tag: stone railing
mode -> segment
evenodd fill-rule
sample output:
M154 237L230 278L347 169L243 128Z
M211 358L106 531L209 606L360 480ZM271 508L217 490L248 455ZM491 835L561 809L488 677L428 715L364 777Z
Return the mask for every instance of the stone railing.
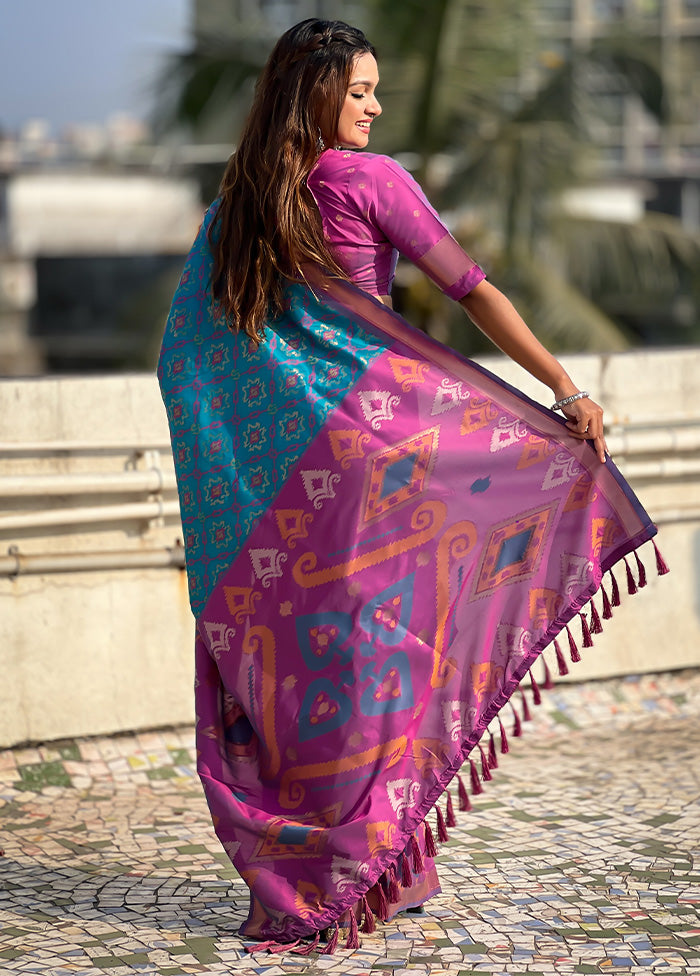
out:
M189 610L176 491L165 416L153 376L0 381L0 643L0 745L190 722L193 718L191 689L193 621ZM700 350L568 358L565 363L572 377L607 407L609 450L660 528L659 544L673 573L659 580L655 575L651 545L640 553L648 568L649 584L615 612L615 619L569 676L571 680L699 666L700 657ZM484 364L540 401L549 403L549 392L506 360L491 358Z

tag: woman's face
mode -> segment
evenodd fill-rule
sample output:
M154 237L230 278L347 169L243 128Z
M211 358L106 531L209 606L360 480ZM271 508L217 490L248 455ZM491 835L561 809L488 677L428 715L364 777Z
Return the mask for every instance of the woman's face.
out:
M369 129L372 119L382 113L381 107L375 96L375 90L379 80L377 63L372 53L364 53L355 60L344 104L339 119L336 143L343 148L365 148L369 140Z

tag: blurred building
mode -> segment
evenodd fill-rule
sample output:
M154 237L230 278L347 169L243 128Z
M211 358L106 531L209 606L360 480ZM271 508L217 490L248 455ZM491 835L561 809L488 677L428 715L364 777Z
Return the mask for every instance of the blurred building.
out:
M100 126L73 126L58 139L51 138L47 125L38 120L27 123L17 135L0 141L0 375L35 375L44 372L89 372L152 367L169 302L202 214L195 182L182 176L178 161L162 147L148 146L144 124L121 115Z
M639 99L609 87L596 87L596 77L590 77L590 85L600 111L595 126L594 137L599 150L602 171L607 175L644 177L653 181L655 188L648 207L681 217L688 228L700 229L700 36L700 0L536 0L535 9L539 56L542 63L607 37L635 38L658 63L666 92L672 105L672 114L668 124L661 126L643 107Z

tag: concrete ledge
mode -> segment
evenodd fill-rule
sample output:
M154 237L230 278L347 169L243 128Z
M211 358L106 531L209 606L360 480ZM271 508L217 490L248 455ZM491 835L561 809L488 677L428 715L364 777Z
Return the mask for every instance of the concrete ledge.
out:
M0 381L0 408L4 432L0 449L0 495L6 528L0 532L0 557L13 547L30 557L57 557L93 553L97 561L118 553L135 554L123 569L73 570L0 576L0 746L192 722L193 624L188 605L184 570L166 563L159 569L132 565L146 560L146 553L172 553L182 537L178 517L173 512L172 468L166 420L155 378L147 374L118 377ZM624 603L569 678L576 680L700 667L700 478L692 472L700 457L700 350L685 350L570 357L564 363L576 382L590 391L606 408L622 450L634 441L634 463L644 462L648 474L631 482L661 529L659 543L673 573L657 579L652 546L645 547L649 585ZM44 496L30 490L21 498L2 491L3 477L9 486L38 475L50 477L46 484L60 485L62 476L75 476L74 487L97 474L101 491ZM510 362L493 356L483 364L549 406L551 393ZM89 521L30 527L22 516L52 510L57 505L93 511ZM95 511L102 505L119 506L136 503L141 514L101 522ZM676 456L692 464L688 469L658 463L669 458L664 444L682 444ZM120 476L125 472L143 471L143 493L133 490L134 477L120 493ZM147 471L163 472L163 491L153 491ZM619 455L623 470L628 455Z

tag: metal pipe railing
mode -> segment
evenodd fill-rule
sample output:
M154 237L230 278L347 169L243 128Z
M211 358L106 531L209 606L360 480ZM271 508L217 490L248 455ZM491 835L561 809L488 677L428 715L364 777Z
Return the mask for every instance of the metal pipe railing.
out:
M184 549L179 543L174 546L154 549L132 550L90 551L66 553L22 554L14 546L6 556L0 556L0 576L14 577L24 575L147 568L173 568L182 569L185 565L185 556Z
M137 520L151 520L168 517L179 516L179 501L164 501L160 498L145 502L98 506L57 509L0 516L0 532L91 523Z

